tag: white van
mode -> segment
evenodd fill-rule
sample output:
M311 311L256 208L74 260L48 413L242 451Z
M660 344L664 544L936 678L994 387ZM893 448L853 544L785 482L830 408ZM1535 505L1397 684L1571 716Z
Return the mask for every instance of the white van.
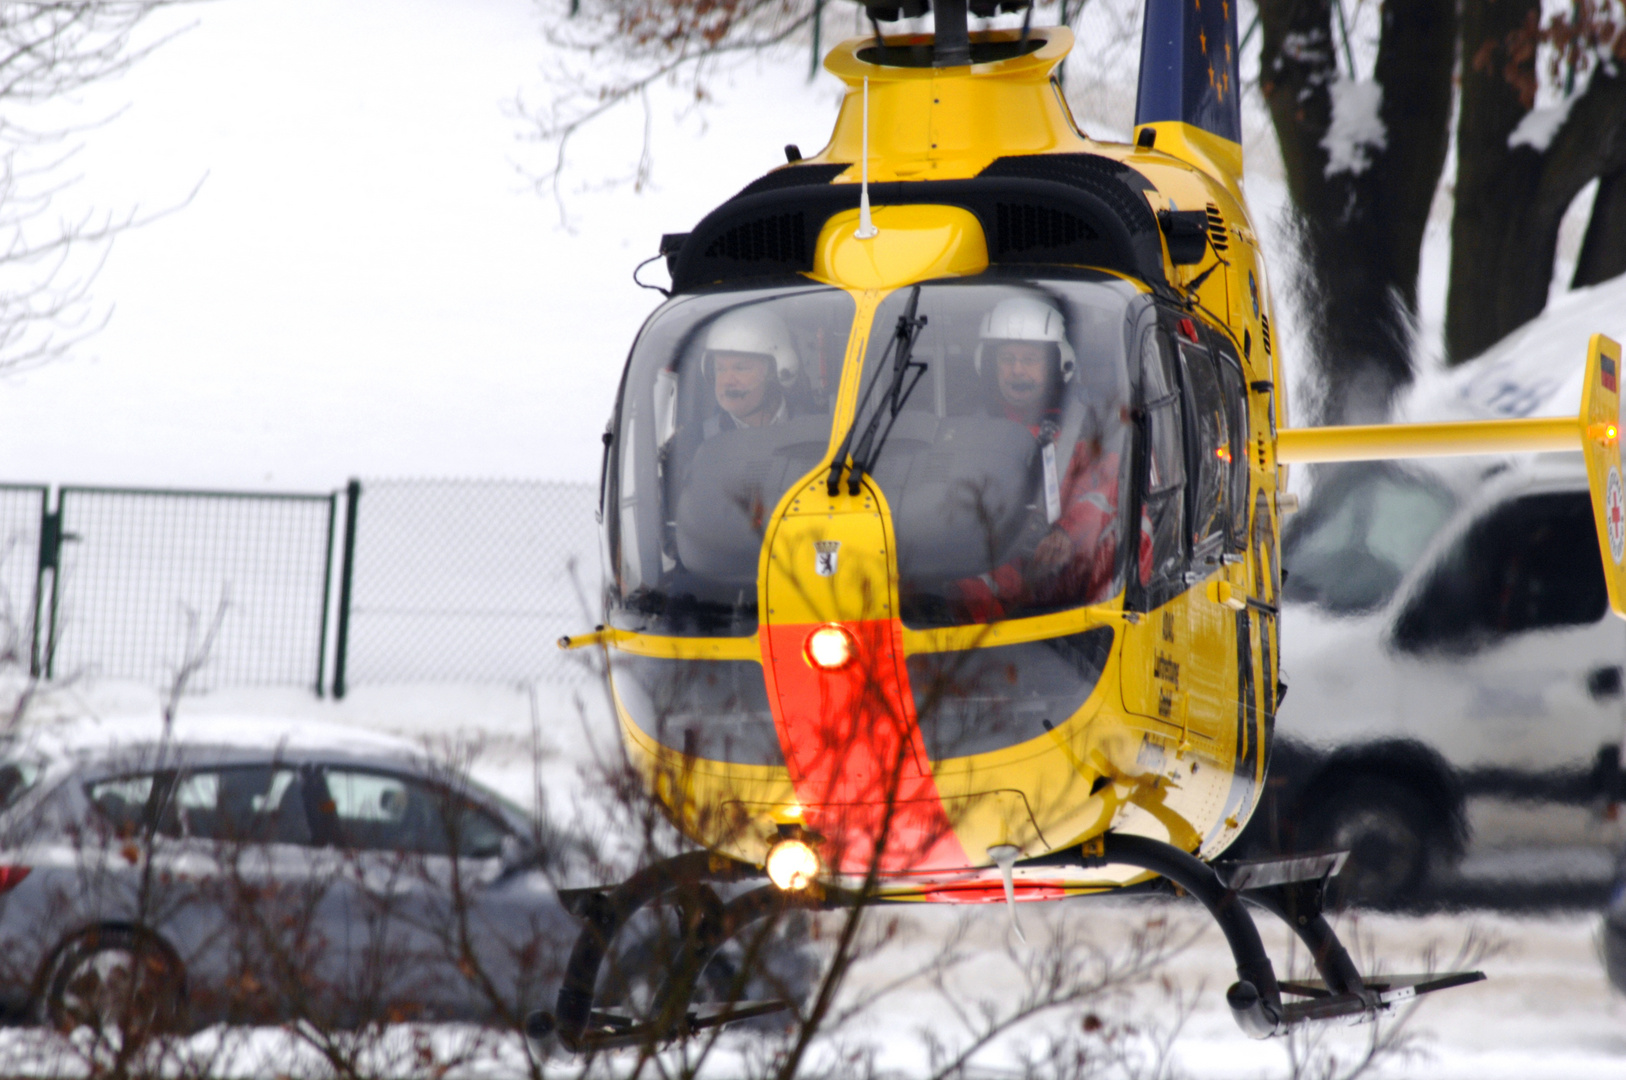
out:
M1546 454L1506 460L1468 459L1436 465L1353 465L1322 471L1306 508L1289 520L1283 539L1282 673L1289 690L1278 713L1277 747L1266 797L1251 829L1253 842L1288 850L1347 848L1353 853L1340 885L1346 897L1374 903L1405 903L1439 882L1471 844L1476 857L1516 848L1543 847L1547 861L1533 872L1563 874L1562 856L1607 867L1621 836L1604 811L1619 794L1626 623L1609 616L1602 567L1580 454Z
M1626 622L1609 616L1582 456L1572 453L1319 467L1303 511L1286 519L1283 540L1282 679L1290 688L1281 705L1267 791L1244 839L1255 849L1349 848L1353 855L1338 887L1349 897L1392 903L1410 902L1445 884L1451 898L1505 894L1514 881L1580 879L1601 892L1624 835L1610 817L1626 794L1619 763L1625 719ZM1546 311L1469 364L1424 376L1397 407L1397 419L1419 421L1575 415L1579 406L1586 342L1595 331L1626 340L1626 276L1557 297Z

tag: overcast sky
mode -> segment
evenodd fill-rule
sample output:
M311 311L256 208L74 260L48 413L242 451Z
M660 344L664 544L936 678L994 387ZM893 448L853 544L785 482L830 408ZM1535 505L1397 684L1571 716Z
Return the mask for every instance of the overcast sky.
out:
M482 476L596 479L601 431L628 346L658 296L630 284L632 265L653 252L660 232L687 230L703 212L779 161L787 141L812 152L827 139L836 87L827 75L810 87L795 63L719 84L728 111L681 119L670 95L656 100L656 182L653 190L581 193L600 170L624 176L636 152L642 117L609 122L576 149L566 195L574 230L562 230L554 201L532 191L524 171L546 163L510 107L516 94L542 95L548 54L538 7L527 0L214 0L165 24L190 27L123 78L84 97L78 116L125 112L85 139L80 183L61 206L153 210L177 205L202 181L192 203L119 239L93 293L112 322L66 360L0 380L0 480L325 490L352 476Z

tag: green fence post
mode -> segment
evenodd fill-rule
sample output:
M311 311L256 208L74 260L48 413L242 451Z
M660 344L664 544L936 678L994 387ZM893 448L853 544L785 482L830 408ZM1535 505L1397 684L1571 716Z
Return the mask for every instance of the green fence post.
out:
M54 639L55 594L61 535L60 495L58 511L54 514L50 511L50 490L42 489L40 506L41 514L32 620L32 635L30 657L30 678L40 678L44 673L44 667L48 665ZM41 617L45 613L43 604L44 580L47 569L52 573L53 600L50 611L52 625L47 637L47 650L43 663L40 649Z
M316 695L319 699L324 696L325 666L331 596L334 543L337 506L337 493L329 495L329 506L327 556L325 563L318 645L316 678L314 687Z
M346 517L341 566L339 605L337 619L333 693L334 699L344 699L347 689L347 657L352 595L357 512L361 491L360 481L352 478L346 487Z

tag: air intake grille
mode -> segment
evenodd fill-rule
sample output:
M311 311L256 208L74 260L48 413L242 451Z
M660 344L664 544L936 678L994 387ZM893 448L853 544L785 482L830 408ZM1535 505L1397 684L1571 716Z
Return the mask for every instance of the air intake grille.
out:
M998 158L978 175L985 178L1029 178L1062 183L1085 190L1106 202L1133 234L1156 234L1157 222L1140 190L1149 186L1139 174L1118 162L1092 154L1035 154Z
M1272 349L1270 326L1268 316L1261 313L1260 318L1261 335L1263 347L1267 356L1271 355Z
M767 261L800 264L809 262L804 215L801 211L764 217L746 222L729 229L714 239L705 252L706 258L724 258L745 262Z
M996 204L996 255L1063 248L1085 241L1095 240L1099 234L1082 219L1065 211L1029 204L1000 202Z
M1216 254L1222 254L1228 249L1228 240L1227 231L1224 219L1216 205L1211 203L1206 206L1210 244Z

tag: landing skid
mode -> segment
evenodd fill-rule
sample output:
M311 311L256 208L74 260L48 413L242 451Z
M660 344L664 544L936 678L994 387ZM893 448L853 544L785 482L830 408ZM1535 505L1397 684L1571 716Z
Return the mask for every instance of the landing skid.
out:
M700 973L728 940L762 917L787 908L827 909L854 906L860 897L832 889L788 894L766 884L724 902L711 886L762 879L759 868L705 852L692 852L652 865L610 891L579 890L561 897L582 922L553 1011L529 1015L525 1029L534 1039L554 1035L570 1052L589 1053L613 1047L660 1044L726 1024L790 1009L785 1001L743 1001L720 1005L693 1004ZM1483 980L1482 971L1363 978L1322 912L1327 881L1341 869L1347 853L1292 858L1207 864L1171 844L1143 837L1113 834L1023 865L1074 865L1089 869L1113 864L1139 867L1164 876L1201 902L1222 930L1235 960L1238 979L1225 994L1238 1027L1254 1038L1274 1037L1308 1021L1373 1019L1397 1003L1426 993ZM599 971L613 941L636 912L657 901L676 905L685 933L675 961L646 1018L594 1006ZM1306 946L1321 980L1278 980L1245 900L1281 918Z
M1115 864L1137 866L1160 874L1198 899L1220 926L1234 957L1239 980L1227 990L1226 1000L1240 1029L1254 1038L1267 1038L1309 1021L1373 1019L1399 1002L1425 993L1484 980L1479 971L1363 978L1323 913L1326 884L1342 867L1348 853L1269 860L1227 862L1210 865L1169 844L1143 837L1109 834L1061 856L1071 856L1086 868ZM1244 899L1282 918L1306 947L1321 977L1320 981L1278 980ZM1283 1002L1284 994L1307 1000Z

